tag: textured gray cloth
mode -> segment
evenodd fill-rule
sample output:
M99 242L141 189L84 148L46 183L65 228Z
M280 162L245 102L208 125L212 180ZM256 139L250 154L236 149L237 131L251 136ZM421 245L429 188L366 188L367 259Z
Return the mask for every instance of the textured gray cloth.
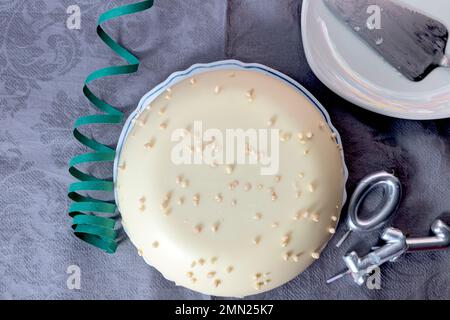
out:
M114 255L107 255L73 237L67 212L69 202L66 196L67 185L74 180L67 174L68 160L84 149L72 138L71 129L75 118L94 111L82 94L82 84L88 73L96 69L121 62L95 35L95 21L100 12L128 1L72 0L47 1L39 0L8 0L0 2L0 172L0 298L38 299L105 299L210 298L176 286L162 277L158 272L144 263L128 240L123 241ZM139 72L131 76L113 77L98 81L93 88L100 96L128 113L132 111L142 95L175 71L184 69L197 62L209 62L231 58L268 65L296 79L314 94L328 110L335 125L343 137L346 159L350 172L349 193L364 175L380 169L394 169L405 186L404 200L392 223L407 233L426 235L432 220L450 207L450 120L420 122L395 120L365 111L339 98L318 81L308 66L303 51L300 33L301 0L171 0L157 2L151 10L111 22L105 28L142 60ZM410 254L397 263L382 267L381 291L356 287L349 279L327 286L324 280L342 267L341 255L355 245L364 253L376 241L377 233L355 235L338 251L333 245L346 228L341 225L336 236L318 261L304 273L279 289L251 298L300 299L354 298L363 299L450 298L450 250L431 253ZM81 30L66 29L66 7L77 3L81 8ZM66 268L73 264L81 267L81 290L68 290ZM110 127L91 130L98 139L114 144L120 132L120 127Z

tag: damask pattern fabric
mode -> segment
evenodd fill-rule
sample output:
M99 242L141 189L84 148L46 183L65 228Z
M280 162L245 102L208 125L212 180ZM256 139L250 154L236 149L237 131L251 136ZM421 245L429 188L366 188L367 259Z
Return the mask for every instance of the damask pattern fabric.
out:
M35 299L213 299L176 286L166 280L154 269L145 264L125 236L115 255L107 255L73 237L67 212L69 202L66 195L68 184L73 181L67 171L69 159L84 150L72 137L72 124L77 117L95 112L81 92L84 79L93 70L122 62L95 36L95 22L101 12L129 1L71 0L46 1L40 0L2 0L0 4L0 147L0 299ZM391 224L410 234L426 235L432 221L450 208L450 120L424 122L397 120L370 113L350 104L329 91L313 74L307 64L303 51L300 32L301 0L188 0L157 1L151 10L108 23L106 27L109 33L139 57L142 62L139 72L129 76L113 77L96 82L93 89L101 97L129 114L144 94L174 71L185 69L194 63L234 58L247 62L258 62L279 70L294 78L312 92L328 110L335 125L343 137L345 154L350 173L348 192L352 191L357 181L367 174L381 169L394 170L404 184L404 199ZM380 291L356 286L348 279L329 285L325 285L326 278L338 271L343 252L356 246L363 254L376 240L379 234L355 235L338 251L333 244L345 230L342 224L336 236L325 251L322 258L301 275L279 289L249 298L296 299L363 299L450 298L450 250L430 253L409 254L396 263L382 267ZM89 128L90 134L113 146L122 128L109 126ZM81 289L68 290L66 270L71 264L81 267ZM81 12L81 28L72 30L66 27L67 9L71 5L79 5ZM89 168L100 175L111 175L111 168Z

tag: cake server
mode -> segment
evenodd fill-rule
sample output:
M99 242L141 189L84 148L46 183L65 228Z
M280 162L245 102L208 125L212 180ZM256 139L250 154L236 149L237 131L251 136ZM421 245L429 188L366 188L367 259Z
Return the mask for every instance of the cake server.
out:
M446 26L440 22L419 12L401 5L398 1L388 0L323 0L328 8L339 18L349 26L371 47L375 50L389 63L408 79L416 82L422 80L434 70L439 67L450 67L450 58L446 53L449 32Z

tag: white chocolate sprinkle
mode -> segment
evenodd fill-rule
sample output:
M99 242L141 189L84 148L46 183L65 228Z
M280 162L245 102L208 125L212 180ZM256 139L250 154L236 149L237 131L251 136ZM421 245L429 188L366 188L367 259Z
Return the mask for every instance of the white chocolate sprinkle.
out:
M169 205L169 200L165 199L165 201L164 199L160 206L161 210L167 209Z
M163 198L163 201L170 201L172 194L171 196L171 192L169 192L165 194Z
M211 260L211 264L215 264L215 262L219 259L216 257L212 257Z
M253 89L251 89L247 91L246 94L247 97L249 102L253 102L255 93L255 90Z
M234 170L234 166L230 165L227 165L226 168L226 173L229 175L231 175Z
M297 137L301 145L302 143L303 145L306 144L305 135L301 132L297 134Z
M314 184L310 183L308 186L309 193L310 192L312 193L315 192L316 188L315 188Z
M254 220L261 220L262 216L262 214L258 212L259 213L256 213L253 217Z
M166 122L162 122L164 123L161 123L159 127L160 127L161 130L163 130L167 129L168 125L168 123Z
M219 94L221 91L221 87L217 85L214 89L214 93L217 94Z
M267 122L267 126L272 127L274 126L277 120L277 117L275 116L271 117Z
M232 190L237 189L235 188L239 186L239 181L235 180L233 181L229 184L229 190Z
M218 165L217 161L213 161L210 165L213 169L214 168L218 167Z
M163 213L165 216L169 216L171 212L171 208L169 206L167 209L166 207L163 211Z
M227 273L231 273L234 269L234 267L230 265L230 266L227 267L226 270Z
M294 262L298 262L300 257L301 257L302 254L303 256L303 252L299 252L301 253L295 254L292 258L292 259Z
M313 213L311 216L311 220L317 223L318 223L320 219L320 215L317 213Z
M223 196L221 194L217 194L215 197L215 199L217 203L221 203L223 200Z
M277 193L273 191L271 194L271 199L272 201L276 201L278 197Z
M213 224L211 228L212 232L217 232L219 228L220 224L221 223L217 222Z
M329 228L328 229L328 233L333 234L335 234L336 231L335 228L331 227Z
M214 271L209 272L207 274L207 278L213 278L216 274L216 272Z
M261 237L260 236L256 236L253 240L253 244L256 245L258 245L260 243L261 239Z
M290 133L284 133L280 136L280 140L283 142L287 142L292 138L292 134Z
M147 150L150 150L154 148L155 142L154 138L151 138L153 139L149 139L151 140L147 142L144 146Z
M214 283L215 288L216 288L221 284L221 280L220 279L216 279L215 278Z
M202 267L204 265L206 261L202 258L201 257L198 261L198 262Z
M200 196L198 193L194 195L193 198L193 202L194 206L198 206L200 201Z
M180 184L181 188L185 189L187 188L189 184L189 180L184 179Z
M273 222L271 225L272 228L277 228L279 225L279 223L277 222Z
M335 222L339 219L338 218L337 216L331 216L331 220Z
M289 251L283 254L283 259L284 261L288 261L292 255L292 251Z
M196 79L194 78L192 78L189 80L191 85L194 85L196 83Z
M160 115L166 114L165 113L167 109L167 106L163 106L165 107L161 107L158 112L159 116Z
M188 278L192 278L194 275L194 273L190 271L186 273L186 275Z
M202 232L203 227L202 224L197 224L194 228L194 232L198 234Z
M250 191L252 187L251 183L247 182L244 186L244 190L246 191Z
M153 249L154 248L157 248L159 246L159 242L158 241L154 241L152 244Z
M317 260L318 259L320 258L320 253L318 252L312 252L311 255L312 258Z

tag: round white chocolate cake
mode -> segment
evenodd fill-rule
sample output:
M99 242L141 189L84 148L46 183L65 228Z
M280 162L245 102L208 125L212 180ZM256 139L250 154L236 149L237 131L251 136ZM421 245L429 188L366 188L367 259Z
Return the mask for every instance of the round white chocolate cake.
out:
M240 297L260 293L277 287L294 278L319 257L322 250L335 231L345 193L345 169L340 145L320 110L297 89L281 79L257 71L229 69L203 72L178 82L163 92L134 116L118 155L116 179L116 197L125 230L141 256L165 276L177 284L205 294Z

